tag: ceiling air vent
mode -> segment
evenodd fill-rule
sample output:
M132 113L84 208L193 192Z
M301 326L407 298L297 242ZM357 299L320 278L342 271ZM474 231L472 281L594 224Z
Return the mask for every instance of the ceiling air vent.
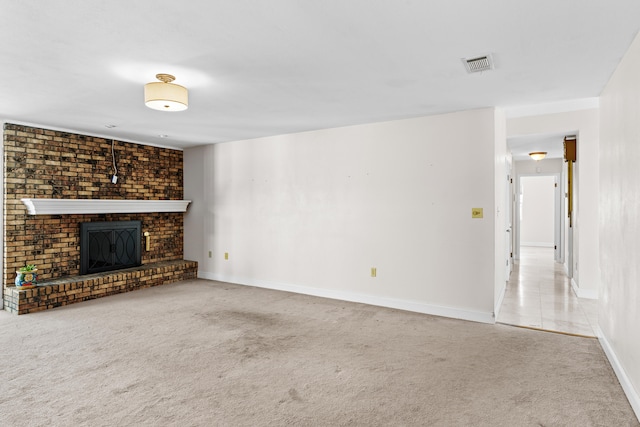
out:
M484 55L477 57L468 59L464 57L462 60L468 73L472 73L486 71L493 69L493 64L492 59L490 55Z

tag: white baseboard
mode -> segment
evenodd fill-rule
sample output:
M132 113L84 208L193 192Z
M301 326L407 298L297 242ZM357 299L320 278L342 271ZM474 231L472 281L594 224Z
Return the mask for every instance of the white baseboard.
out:
M495 317L493 313L472 311L456 308L421 303L405 300L348 292L311 287L253 279L236 278L198 270L198 278L276 290L346 301L391 308L420 313L491 324L495 324Z
M575 293L578 298L592 299L595 300L599 299L599 295L597 290L587 289L581 289L575 281L573 277L571 280L571 286Z
M547 247L552 248L554 247L554 243L546 242L521 242L520 245L522 246L541 247Z
M626 372L617 357L615 352L607 340L601 332L598 337L598 338L605 353L612 367L635 414L640 422L640 395L633 385Z

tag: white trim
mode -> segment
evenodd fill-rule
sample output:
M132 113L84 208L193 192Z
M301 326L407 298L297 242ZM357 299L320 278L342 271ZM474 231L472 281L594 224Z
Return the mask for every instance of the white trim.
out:
M521 242L521 246L541 247L545 247L552 248L555 246L554 243L544 242Z
M513 220L513 229L515 246L513 248L514 260L520 260L520 248L523 246L539 246L534 242L524 243L520 241L521 236L520 210L521 205L520 201L521 179L524 177L531 177L550 176L554 177L555 181L560 183L560 187L555 187L554 198L554 239L556 230L559 224L559 232L560 236L564 236L565 224L563 219L564 211L564 205L562 202L563 186L561 173L556 172L534 173L521 173L516 170L515 186L513 196L513 207L515 211L515 217ZM553 252L555 260L555 252L559 251L564 252L563 243L561 240L559 248ZM554 248L555 243L542 243L542 245L550 245L545 247ZM560 211L558 211L558 204L560 204Z
M595 300L599 299L599 295L597 290L587 289L581 289L578 285L574 278L571 278L571 286L574 291L574 292L578 298L591 299Z
M635 389L630 379L627 375L625 370L617 357L615 352L604 335L601 332L598 337L600 343L612 367L635 414L640 422L640 394Z
M253 279L247 279L206 272L198 270L198 278L276 290L333 299L379 306L426 314L491 324L495 324L495 317L493 313L467 310L463 309L426 304L405 300L348 292L318 288Z
M498 316L506 293L506 286L507 282L505 282L505 285L501 288L500 293L500 294L494 308L494 317L496 320Z
M186 212L188 204L192 201L186 200L131 200L109 199L44 199L23 198L21 200L28 210L28 214L33 215L84 214L127 213Z

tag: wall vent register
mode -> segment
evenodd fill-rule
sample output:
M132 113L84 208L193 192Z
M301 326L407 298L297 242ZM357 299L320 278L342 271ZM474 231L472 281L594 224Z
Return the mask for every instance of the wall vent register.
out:
M492 58L490 54L477 57L473 58L463 58L462 61L468 73L482 72L494 69Z

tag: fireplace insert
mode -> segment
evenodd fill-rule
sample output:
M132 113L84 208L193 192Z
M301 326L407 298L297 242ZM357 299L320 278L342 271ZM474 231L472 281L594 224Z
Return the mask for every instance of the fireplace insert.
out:
M134 267L141 265L141 221L109 221L107 222L89 222L80 224L80 274L88 274Z

